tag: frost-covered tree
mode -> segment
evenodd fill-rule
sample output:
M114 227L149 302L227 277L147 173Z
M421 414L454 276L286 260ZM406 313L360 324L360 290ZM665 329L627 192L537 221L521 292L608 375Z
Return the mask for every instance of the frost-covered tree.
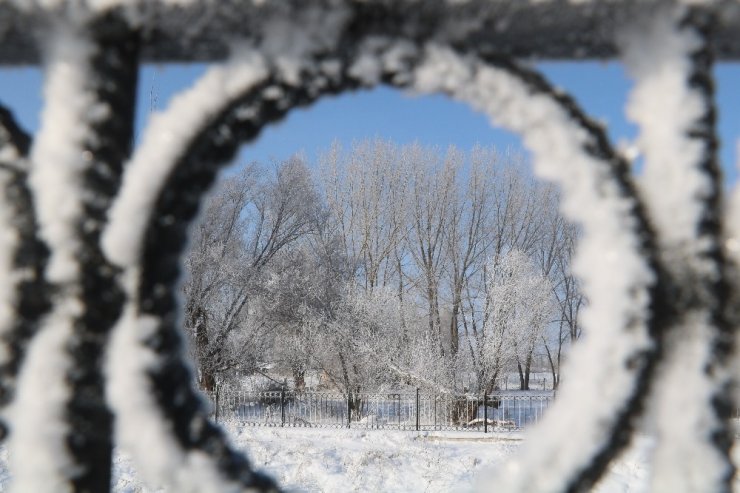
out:
M459 347L461 319L464 309L463 300L465 285L483 265L495 241L501 238L495 234L493 224L497 197L495 191L506 170L501 165L501 160L493 149L475 148L470 151L468 168L464 170L468 179L457 178L464 183L458 184L451 200L448 223L446 227L445 236L447 263L445 276L449 283L449 295L451 302L449 328L450 350L452 355L457 356ZM458 169L458 174L462 173L463 169Z
M428 326L424 336L408 326L411 319L402 318L400 330L406 334L409 347L426 345L430 340L437 349L425 368L403 365L399 359L388 367L406 373L408 382L424 376L428 386L433 374L438 389L463 391L467 384L465 370L471 365L468 347L459 355L459 346L466 333L477 330L480 307L469 301L487 288L482 269L487 260L513 248L530 251L561 248L562 236L549 232L562 227L564 220L557 212L558 200L552 189L535 183L525 170L526 164L519 155L478 147L466 152L452 147L445 151L416 144L397 146L390 142L376 140L357 143L347 150L335 143L321 158L321 173L328 213L327 226L340 238L348 259L354 259L356 280L360 288L370 293L379 286L396 286L398 299L412 312L424 307Z
M426 148L416 144L404 149L401 157L409 168L411 177L408 246L408 251L417 271L423 295L426 301L429 335L436 343L440 356L450 356L452 346L447 327L443 327L442 318L442 275L446 258L445 237L449 225L452 201L457 191L457 175L462 162L462 156L457 149L451 148L443 155L437 150Z
M483 315L480 325L474 326L469 342L479 387L488 393L498 388L498 380L507 369L515 367L519 370L521 390L528 390L529 378L533 356L543 334L553 315L552 290L549 280L537 270L531 258L519 250L510 250L489 261L485 269L487 282L482 301Z
M258 300L268 282L271 264L278 255L315 229L320 205L310 172L300 158L294 157L272 169L250 164L218 186L217 193L210 198L197 225L186 262L187 278L184 286L186 318L186 326L191 332L197 360L201 388L213 391L218 376L236 371L252 371L268 347L271 321L258 315Z
M351 265L347 261L337 239L323 237L320 223L315 233L299 241L276 256L266 272L258 309L260 318L272 329L271 351L262 357L272 356L272 361L281 368L289 370L292 375L294 387L298 390L305 388L305 375L308 370L322 368L327 360L339 356L324 345L329 334L333 329L329 326L336 317L340 306L344 303L344 294L347 285L353 282Z
M547 278L551 286L552 303L556 310L541 338L539 351L548 360L554 388L558 386L560 375L559 370L565 349L579 339L581 331L578 314L585 301L577 278L572 271L575 248L580 234L578 227L567 221L556 206L560 201L559 195L553 187L538 187L540 193L535 196L537 201L541 204L538 208L539 219L535 241L530 244L529 252L538 271Z
M371 291L377 286L388 286L399 274L396 263L398 251L406 237L408 228L408 200L409 186L408 169L400 158L398 146L389 141L375 139L356 142L349 151L344 151L338 142L320 156L319 164L331 229L342 242L347 256L356 260L358 270L355 275L364 289Z
M244 329L256 273L246 251L246 225L243 211L250 205L256 192L258 170L253 166L248 166L237 176L227 180L219 186L218 193L209 199L199 221L195 228L186 262L186 280L184 284L186 327L190 331L198 367L200 386L206 390L213 391L218 375L238 365L249 364L247 355L233 347L235 342L231 335ZM233 358L239 354L239 361Z

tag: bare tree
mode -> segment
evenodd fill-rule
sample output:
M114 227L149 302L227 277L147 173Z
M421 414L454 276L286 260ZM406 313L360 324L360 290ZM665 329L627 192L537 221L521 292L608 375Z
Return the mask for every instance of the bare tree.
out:
M522 157L476 146L469 154L450 147L446 153L416 144L401 146L375 139L355 144L346 152L336 143L320 159L321 194L317 192L310 169L296 157L271 170L253 164L225 181L223 189L211 199L200 223L189 260L190 277L186 284L188 315L204 388L213 387L216 377L234 370L257 371L266 360L291 374L296 389L305 388L307 370L320 369L339 387L350 393L391 383L416 385L450 393L467 389L466 374L475 373L478 391L492 391L505 371L519 369L522 388L527 388L534 355L542 346L549 355L552 344L544 330L552 320L528 319L528 324L513 319L505 323L497 290L490 290L499 269L515 251L534 262L541 277L551 277L547 296L561 295L570 304L573 277L561 278L569 263L566 224L557 211L558 196L553 189L534 182L520 166ZM518 293L521 300L539 300L530 293ZM386 311L369 307L373 302L388 305ZM375 309L378 320L365 317ZM251 352L243 345L250 340Z
M551 254L546 257L550 268L542 271L547 272L552 284L553 295L557 308L557 317L551 325L551 329L543 337L542 341L545 354L549 364L553 383L553 388L557 388L560 382L560 368L566 345L575 343L581 335L581 327L579 321L579 312L585 301L580 288L578 279L572 274L572 260L575 253L575 246L579 233L578 228L560 219L552 224L554 229L550 232L558 238L554 243L558 247L550 250Z
M408 351L386 366L403 380L419 382L435 375L437 389L451 389L469 369L479 367L485 356L467 344L469 351L461 358L459 354L460 342L473 340L486 323L486 302L482 302L488 287L484 264L490 259L496 261L513 248L535 256L543 275L549 276L562 248L564 221L557 211L559 199L553 188L536 183L525 169L524 159L521 155L477 147L467 154L452 147L443 155L436 149L415 144L399 147L383 140L355 143L347 153L336 142L321 158L321 176L329 217L326 225L337 237L351 263L354 258L356 285L369 293L381 286L394 285L402 308L399 330L404 338L404 347L432 342L434 361L423 362ZM427 327L423 338L409 318L423 305ZM528 344L528 355L522 356L522 379L527 381L535 347Z
M249 266L244 241L247 227L242 212L252 200L256 192L259 176L258 167L251 165L246 167L237 175L224 181L216 194L209 199L199 222L195 227L189 254L186 259L187 279L184 284L186 323L194 340L195 355L198 363L200 386L211 391L216 383L216 375L229 363L223 358L228 350L226 343L229 335L241 321L242 311L247 303L246 289L252 274L245 271Z
M446 252L445 236L449 221L452 202L456 192L457 176L463 158L458 150L451 147L443 158L436 149L424 148L417 143L402 149L402 158L410 170L411 177L410 230L408 237L408 250L420 277L420 286L428 307L428 318L429 334L437 343L438 350L443 357L451 351L451 344L446 344L447 334L442 333L442 322L440 310L440 290Z
M250 315L250 304L256 300L260 290L260 279L268 265L279 252L312 230L318 198L310 173L302 160L296 156L268 171L255 165L246 166L238 175L227 178L216 194L210 199L198 224L187 261L188 279L184 286L186 302L186 323L193 336L196 355L199 365L201 388L212 390L218 375L232 370L253 368L265 346L243 343L248 341L265 343L265 337L258 336L269 328L268 323ZM242 340L242 344L235 344L234 340ZM245 329L251 335L245 338ZM252 352L245 352L248 347L252 348Z
M531 259L521 251L511 250L490 261L485 270L487 285L482 302L484 313L481 325L476 328L471 343L478 358L478 377L485 391L490 392L496 388L498 379L504 371L514 365L518 368L521 380L520 385L523 390L528 389L529 375L534 351L552 314L551 297L551 288L548 280L538 272Z
M497 179L499 159L494 149L486 149L476 146L471 152L466 184L458 186L450 201L448 221L445 230L447 261L447 276L450 284L451 310L449 333L451 354L458 355L460 313L463 309L463 294L466 283L483 265L493 240L493 236L491 228L494 202L491 192Z
M343 300L346 285L352 282L353 268L341 249L338 239L324 236L324 221L319 221L314 233L306 236L281 252L274 258L266 274L260 302L261 317L273 326L274 340L272 355L275 363L291 372L295 388L301 390L306 387L305 376L308 369L321 367L322 341L326 332L331 329L327 326L337 317L337 311Z
M336 143L320 159L325 197L337 235L341 238L348 255L356 260L358 265L358 281L366 290L371 291L377 286L390 284L397 274L395 262L399 244L405 239L407 232L407 205L408 179L397 146L387 141L376 139L362 141L353 145L349 152L343 152L340 145Z

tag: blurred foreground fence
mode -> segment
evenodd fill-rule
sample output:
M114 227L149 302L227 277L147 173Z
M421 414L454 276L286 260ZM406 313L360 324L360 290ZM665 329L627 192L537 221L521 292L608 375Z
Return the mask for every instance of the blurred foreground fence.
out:
M256 426L273 426L415 430L452 430L487 431L519 430L540 420L553 399L553 393L545 391L517 391L498 392L484 396L432 394L420 391L397 393L361 393L350 396L340 393L305 391L246 391L221 386L217 391L211 394L215 418Z
M212 422L196 390L183 336L182 270L189 229L218 170L232 162L241 148L294 110L340 94L385 85L420 94L444 94L485 114L499 126L520 135L533 160L535 174L562 189L564 213L583 230L575 263L587 300L583 326L595 336L583 338L569 359L569 371L580 378L565 381L546 419L552 422L495 481L497 490L509 493L590 491L630 443L645 418L654 419L660 437L651 456L651 490L675 493L731 493L737 476L732 412L737 402L740 319L740 188L730 200L720 164L713 59L740 59L740 1L698 2L694 0L582 2L542 1L291 0L264 2L78 1L0 2L0 65L45 64L45 107L36 136L26 133L10 110L0 102L0 399L0 442L6 437L14 492L110 492L114 445L127 450L148 483L176 491L280 491L273 480L255 471L245 455L231 446L223 430ZM397 395L333 400L308 397L281 393L253 401L223 392L215 409L222 415L262 409L258 422L283 424L335 422L352 426L470 427L509 407L508 395L481 399ZM632 158L611 142L609 131L524 59L618 57L635 79L626 110L640 130L636 143L645 171L636 177ZM140 140L135 137L135 113L140 65L147 62L218 61L149 123ZM531 397L503 419L521 428L533 413L523 410Z

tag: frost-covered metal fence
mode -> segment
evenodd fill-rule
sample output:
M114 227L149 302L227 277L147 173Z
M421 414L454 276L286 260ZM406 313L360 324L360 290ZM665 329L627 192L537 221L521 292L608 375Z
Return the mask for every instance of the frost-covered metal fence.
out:
M562 187L564 213L584 231L575 268L590 302L582 317L586 335L569 356L560 392L513 467L501 468L495 488L512 493L589 491L628 444L646 412L654 413L658 436L651 467L653 491L730 492L735 474L730 419L737 398L737 330L740 325L740 192L727 201L717 156L716 115L712 70L715 57L740 58L740 1L699 1L357 0L174 1L98 0L0 0L0 63L44 63L46 106L34 139L20 127L6 107L0 106L0 411L15 491L109 491L113 444L126 448L146 481L178 491L275 491L274 481L254 471L245 454L232 448L196 388L182 344L179 281L188 228L219 168L229 163L239 148L294 109L338 93L385 84L419 93L442 93L484 112L498 125L520 134L533 157L535 174ZM516 58L549 57L622 57L636 82L626 109L638 127L645 174L633 177L630 160L611 143L604 128L533 68ZM142 60L219 62L152 120L139 144L132 150L137 71Z
M361 393L348 396L340 393L290 390L276 391L247 391L220 386L211 396L214 419L230 421L246 425L292 427L384 429L423 431L441 430L487 431L509 431L518 430L540 421L553 399L552 392L521 391L498 392L484 396L466 395L432 394L423 391L390 393Z

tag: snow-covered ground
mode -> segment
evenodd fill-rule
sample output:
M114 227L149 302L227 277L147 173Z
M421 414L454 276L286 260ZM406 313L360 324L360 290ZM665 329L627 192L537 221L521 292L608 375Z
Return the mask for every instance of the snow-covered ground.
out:
M495 489L485 474L515 453L522 442L523 434L517 432L488 434L469 432L428 432L422 433L375 430L370 431L337 429L267 428L230 426L236 444L248 450L254 465L274 476L288 491L317 492L375 491L384 492L458 492ZM607 478L595 491L602 493L645 492L648 475L647 458L651 444L648 438L640 438L638 444L613 466ZM163 489L148 489L143 487L128 459L120 454L116 460L115 491L128 493L167 491ZM7 485L7 475L2 475L3 486Z

